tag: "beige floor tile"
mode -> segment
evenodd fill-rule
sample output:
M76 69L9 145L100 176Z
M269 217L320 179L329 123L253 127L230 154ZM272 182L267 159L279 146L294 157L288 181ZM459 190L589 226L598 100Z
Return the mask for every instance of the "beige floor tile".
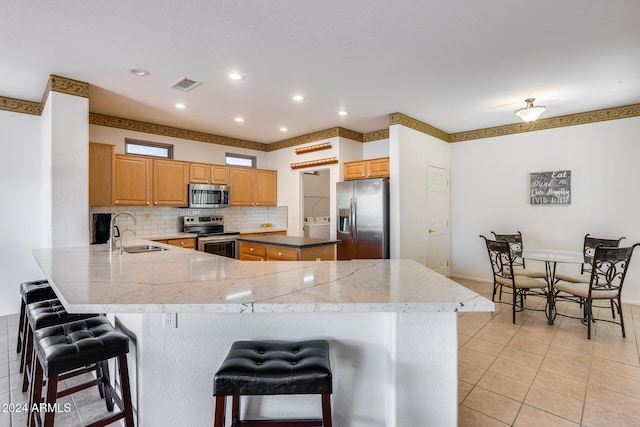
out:
M578 364L571 359L558 359L549 357L545 357L540 368L541 371L547 371L555 375L586 383L588 379L588 373L589 367Z
M640 381L640 368L622 363L596 357L592 357L591 369L596 369L610 372L614 373L619 376L625 377L636 381Z
M493 331L483 329L478 332L475 336L477 338L492 342L498 344L507 345L512 338L512 335L507 335Z
M574 331L567 330L562 328L559 328L550 345L586 355L592 355L594 346L594 340L587 340L586 335L578 334Z
M464 406L508 424L512 424L516 417L521 406L521 403L498 394L478 387L475 387L468 395L461 405Z
M516 427L537 427L542 426L565 427L577 427L581 425L571 421L525 404L522 407L513 426Z
M505 427L510 425L505 423L504 423L465 406L460 406L458 410L458 427Z
M474 385L472 384L467 383L463 381L458 381L458 404L462 403L462 402L466 397L471 390L473 389Z
M620 427L636 427L640 425L640 419L629 416L623 413L612 411L586 402L583 416L582 425L586 427L609 427L613 426Z
M549 344L539 342L530 340L522 337L520 335L516 335L508 344L507 347L508 347L544 356L548 352Z
M588 355L570 350L551 345L549 350L545 356L545 358L552 359L560 361L570 361L574 364L584 368L588 369L591 363L592 357Z
M466 363L487 370L495 360L495 356L494 356L479 352L475 350L464 347L458 351L458 361Z
M504 345L498 344L482 339L475 337L473 337L466 343L465 348L471 349L476 351L496 357L505 349Z
M464 334L458 333L458 347L459 349L463 347L472 337Z
M533 384L539 389L549 392L556 392L581 401L585 399L587 383L582 382L559 375L549 371L540 370L535 379Z
M636 397L640 396L640 381L636 381L623 376L619 376L616 372L604 371L596 368L592 368L589 373L588 383L613 391L626 394L632 397Z
M480 380L477 385L477 386L520 402L523 402L526 395L530 387L530 385L493 371L488 371Z
M508 377L528 384L532 383L536 375L537 371L535 368L530 368L521 364L499 357L490 368L489 370L504 375Z
M463 362L458 362L458 379L467 383L475 385L486 371L487 370L476 367Z
M638 356L638 349L635 343L616 341L607 339L603 339L599 336L594 345L593 356L602 358L638 367L640 366L640 360Z
M537 370L540 366L544 357L544 356L524 351L507 346L507 347L500 355L501 358L515 362L520 364L529 368L533 368Z
M621 413L640 419L640 399L634 398L628 395L608 390L604 388L589 384L587 388L586 402L612 411Z
M575 422L580 423L582 416L583 404L583 400L574 399L565 395L547 390L546 388L539 386L534 383L526 397L524 403L544 411Z

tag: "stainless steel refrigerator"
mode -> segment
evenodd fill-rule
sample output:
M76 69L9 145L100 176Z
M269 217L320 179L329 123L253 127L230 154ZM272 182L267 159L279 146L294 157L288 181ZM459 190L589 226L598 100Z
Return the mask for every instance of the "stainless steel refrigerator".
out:
M338 212L337 239L341 241L337 246L337 260L360 259L389 259L389 185L388 178L377 178L375 179L365 179L341 182L336 183L336 203Z

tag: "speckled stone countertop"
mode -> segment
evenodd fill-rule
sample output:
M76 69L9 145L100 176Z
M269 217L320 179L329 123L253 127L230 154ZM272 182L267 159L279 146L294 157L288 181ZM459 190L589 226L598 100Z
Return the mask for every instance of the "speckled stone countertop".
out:
M74 248L34 249L33 254L40 268L69 312L142 313L187 312L238 313L277 312L427 312L494 311L494 304L489 300L412 260L300 261L244 262L230 258L159 244L169 250L138 254L110 252L106 244ZM126 242L127 245L149 243L146 239Z

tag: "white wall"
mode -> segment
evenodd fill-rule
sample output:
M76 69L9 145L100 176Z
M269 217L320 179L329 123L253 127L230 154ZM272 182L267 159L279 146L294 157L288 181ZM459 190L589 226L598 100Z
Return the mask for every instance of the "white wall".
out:
M268 153L260 151L233 147L206 143L165 136L127 130L96 125L89 125L89 141L94 142L112 144L116 146L116 153L120 154L124 154L124 139L127 138L174 145L174 158L177 160L225 165L225 152L255 156L257 157L257 168L270 169L271 167L268 162Z
M380 140L369 142L362 144L363 154L363 159L371 159L385 157L389 157L389 139Z
M33 248L40 247L41 227L40 209L41 205L41 178L40 125L41 117L4 111L0 111L0 149L4 152L0 158L0 192L3 202L0 212L0 233L2 240L0 247L0 316L19 312L19 283L30 280L37 280L44 277L31 254Z
M335 216L335 182L339 181L341 176L342 163L328 165L316 168L292 169L290 164L328 158L337 157L342 161L339 156L340 148L348 140L338 137L322 141L330 143L333 148L314 152L296 155L295 149L318 144L318 142L277 150L269 153L269 165L278 172L278 184L277 193L279 206L288 206L288 235L295 236L302 236L303 204L301 195L302 173L305 170L319 169L328 170L330 177L330 209L331 215ZM330 235L335 236L335 228L333 228ZM333 217L331 219L332 228L335 221Z
M590 233L594 236L615 238L626 235L623 245L640 242L640 200L637 196L637 187L640 182L640 145L637 138L640 133L640 117L631 118L451 144L451 239L452 275L490 279L490 270L486 250L479 234L490 235L490 231L503 232L522 231L525 248L550 248L581 251L584 235ZM542 205L529 205L529 173L554 170L571 170L571 204L562 206ZM636 250L622 295L625 302L640 304L640 250Z
M45 109L54 113L43 115L43 126L51 129L43 133L50 134L43 141L43 149L51 151L51 188L44 191L51 194L51 247L71 247L85 245L89 240L88 171L88 99L56 92L50 92Z
M413 259L427 266L427 241L428 229L427 206L427 169L430 164L449 170L449 144L431 136L401 125L392 125L390 129L389 149L390 163L390 258L406 258Z

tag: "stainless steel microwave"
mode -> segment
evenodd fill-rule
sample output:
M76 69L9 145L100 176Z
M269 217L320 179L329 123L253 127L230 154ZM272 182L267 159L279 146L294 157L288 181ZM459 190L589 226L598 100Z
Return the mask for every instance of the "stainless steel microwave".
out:
M230 187L226 185L219 185L203 184L189 183L189 208L220 208L229 207L229 199Z

